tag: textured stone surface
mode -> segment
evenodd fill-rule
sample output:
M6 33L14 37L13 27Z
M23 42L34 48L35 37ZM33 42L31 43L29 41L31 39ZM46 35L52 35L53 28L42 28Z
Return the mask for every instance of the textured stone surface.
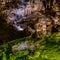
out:
M9 5L9 9L7 6L6 7L4 6L0 8L1 9L0 16L0 20L1 18L0 23L0 33L1 37L0 35L0 41L1 39L3 43L3 40L8 40L6 41L18 38L20 38L21 35L27 36L25 35L31 35L35 34L36 36L36 37L40 38L40 37L48 35L52 33L52 31L55 32L53 31L57 32L55 31L60 31L60 12L58 2L57 4L56 1L52 4L51 2L52 6L53 7L48 8L46 8L46 6L44 6L43 2L45 1L43 1L41 2L40 3L39 2L35 2L34 5L36 7L37 5L37 7L41 6L41 8L37 8L35 12L35 9L36 8L32 9L33 11L34 9L34 13L33 13L30 15L28 15L22 19L19 19L19 21L17 21L17 25L24 25L20 27L24 27L24 31L22 32L21 30L21 32L16 30L15 26L14 28L15 24L14 26L13 21L9 20L7 17L11 12L11 11L21 5L18 3L16 5L16 1L14 5L13 2L8 2L10 3L6 2L9 3L7 5ZM4 2L3 6L5 4ZM56 3L56 7L55 4L55 2ZM44 8L42 8L43 5ZM39 3L40 4L38 4L36 3ZM33 8L33 3L32 6ZM48 7L48 3L47 6L47 7ZM12 3L12 7L11 5Z

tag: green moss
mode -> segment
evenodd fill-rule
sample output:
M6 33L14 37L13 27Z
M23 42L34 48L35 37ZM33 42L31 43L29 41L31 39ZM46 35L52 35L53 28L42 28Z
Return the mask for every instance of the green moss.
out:
M47 37L42 38L44 39L39 39L33 38L30 36L19 39L12 41L0 46L0 60L60 60L60 31L59 33L55 33ZM13 53L12 50L12 46L22 42L27 40L27 41L31 41L30 44L33 40L34 42L33 41L35 48L32 52L32 50L28 50L20 51L16 53Z

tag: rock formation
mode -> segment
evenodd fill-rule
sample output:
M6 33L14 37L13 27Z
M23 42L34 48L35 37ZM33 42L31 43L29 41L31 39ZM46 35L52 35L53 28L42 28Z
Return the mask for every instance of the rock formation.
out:
M60 31L60 11L59 4L59 0L58 1L54 0L53 1L51 0L28 0L30 1L26 0L19 0L15 1L9 0L9 2L6 1L8 0L4 0L0 2L1 7L0 10L1 11L0 14L0 18L3 18L1 19L1 23L0 27L1 25L0 29L1 27L0 31L2 31L0 34L0 36L1 34L0 39L3 40L13 39L14 37L14 40L16 36L19 37L21 37L18 35L21 35L22 32L24 36L27 35L31 35L29 34L34 35L39 38L41 38L42 36L46 36L52 33L53 32ZM4 38L4 39L2 37L3 34Z

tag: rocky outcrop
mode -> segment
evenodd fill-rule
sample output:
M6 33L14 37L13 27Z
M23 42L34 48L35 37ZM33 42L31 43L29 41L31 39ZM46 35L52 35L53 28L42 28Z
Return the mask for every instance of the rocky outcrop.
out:
M46 17L46 15L41 13L42 12L37 12L35 13L29 17L24 21L25 20L21 20L24 22L19 22L24 24L28 27L31 27L29 28L26 28L26 31L28 29L28 32L29 30L31 34L33 34L35 33L38 38L44 36L49 35L52 31L53 24L51 23L53 23L51 18L50 17ZM32 32L33 32L34 33L32 33Z
M60 31L60 15L59 2L58 4L56 0L52 1L48 0L49 1L45 0L47 1L43 0L42 1L38 0L31 0L33 1L28 0L31 2L27 3L26 4L27 1L23 3L22 1L22 4L20 0L20 4L17 0L14 4L14 0L12 3L11 1L6 3L4 1L4 4L1 3L1 5L3 5L0 9L1 13L0 11L0 20L1 18L0 23L1 24L0 27L1 25L0 30L0 36L1 34L0 39L0 40L8 40L6 41L18 38L20 38L21 35L27 36L28 35L34 35L38 38L41 38L43 35L43 37L48 35L52 33L53 32ZM26 9L21 11L19 10L21 10L20 7L23 9ZM45 2L50 2L50 4L49 4ZM17 11L16 10L20 12L16 13L15 12ZM16 29L19 29L20 27L20 31ZM22 16L21 15L21 13L23 13ZM8 18L9 16L10 18L11 19ZM21 16L23 18L20 18ZM55 4L56 2L56 6ZM14 13L11 13L12 12ZM25 13L27 14L24 14ZM4 39L3 38L4 36Z

